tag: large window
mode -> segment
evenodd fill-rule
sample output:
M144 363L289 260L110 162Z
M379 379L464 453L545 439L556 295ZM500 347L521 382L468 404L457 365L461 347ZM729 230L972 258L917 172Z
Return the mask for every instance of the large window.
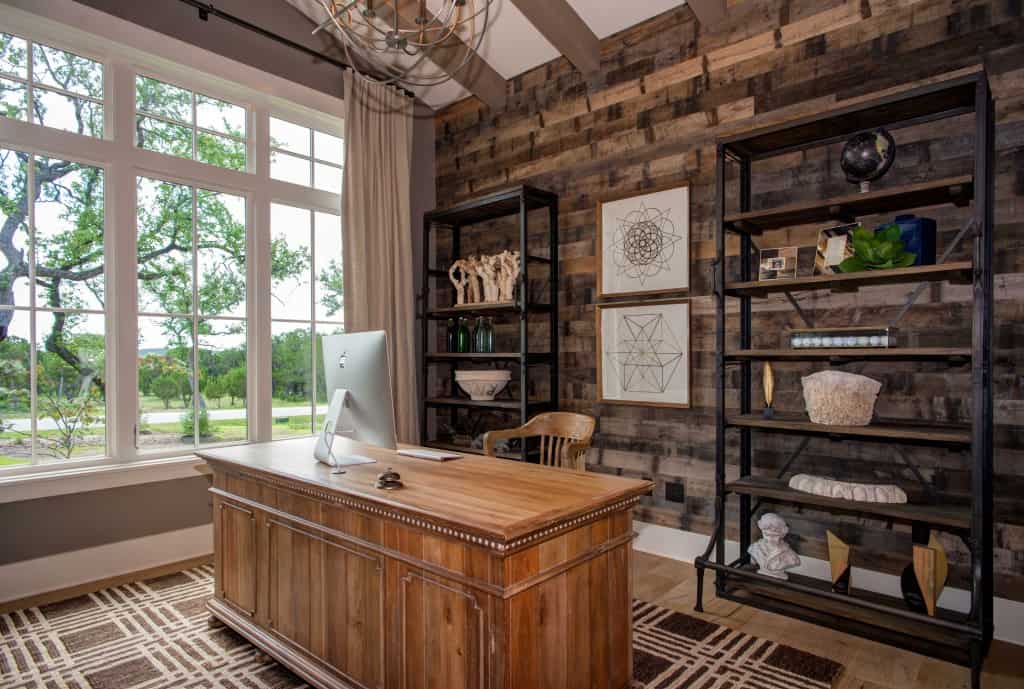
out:
M271 178L334 193L341 193L343 175L343 139L313 128L305 127L271 116L270 122L271 144Z
M343 309L341 223L338 215L273 203L271 210L272 244L275 252L274 283L272 294L272 357L273 437L278 438L309 434L320 424L326 410L327 396L319 344L323 335L342 333L344 329Z
M73 53L39 44L8 34L0 33L0 105L4 116L94 137L102 137L104 132L103 97L103 68L101 63Z
M327 401L318 343L323 335L343 331L340 193L344 161L340 122L327 113L340 111L337 99L296 88L270 75L239 75L233 64L211 55L197 57L168 44L160 57L149 56L150 45L127 48L10 8L0 38L0 478L62 468L189 456L196 448L311 434ZM300 103L282 101L279 93L291 93ZM301 170L289 181L287 170Z
M104 172L100 168L71 161L38 156L16 150L0 149L0 336L0 352L0 465L46 463L105 454L106 370L104 307Z
M246 243L245 200L241 197L148 178L137 179L137 243L139 360L138 364L139 402L138 447L145 451L247 439L246 308Z
M245 108L148 77L140 75L136 77L136 145L145 149L195 160L220 167L241 171L246 169L246 124L247 114Z

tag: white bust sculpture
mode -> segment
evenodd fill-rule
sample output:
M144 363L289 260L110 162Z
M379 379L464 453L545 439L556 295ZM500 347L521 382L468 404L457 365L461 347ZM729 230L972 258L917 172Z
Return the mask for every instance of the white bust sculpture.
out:
M748 552L759 566L758 574L785 580L789 577L784 570L795 568L801 564L800 558L784 540L789 531L788 526L784 520L775 513L765 513L758 521L758 525L763 537L749 547Z

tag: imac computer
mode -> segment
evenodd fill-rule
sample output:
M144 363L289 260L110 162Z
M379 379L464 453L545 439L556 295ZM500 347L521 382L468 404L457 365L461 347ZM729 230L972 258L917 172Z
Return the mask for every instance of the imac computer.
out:
M355 441L392 450L397 448L396 428L386 334L384 330L328 336L322 338L323 361L326 385L330 400L329 408L314 452L316 459L335 468L334 473L344 473L344 466L372 463L373 459L358 455L336 455L332 450L334 435L340 435Z

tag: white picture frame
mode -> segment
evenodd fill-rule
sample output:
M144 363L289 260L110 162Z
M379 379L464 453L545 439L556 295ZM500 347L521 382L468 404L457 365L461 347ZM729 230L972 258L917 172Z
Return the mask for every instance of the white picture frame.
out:
M645 302L626 302L598 305L596 309L597 327L597 362L599 402L673 408L690 408L691 398L690 304L688 298Z
M677 186L624 197L600 201L597 206L598 298L661 294L688 290L690 283L690 195L688 186Z

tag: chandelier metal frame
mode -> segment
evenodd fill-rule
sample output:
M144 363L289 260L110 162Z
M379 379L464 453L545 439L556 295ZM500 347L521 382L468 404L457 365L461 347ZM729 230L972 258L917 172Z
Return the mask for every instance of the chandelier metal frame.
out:
M326 19L314 29L314 33L333 27L333 33L340 38L347 59L354 72L363 78L378 83L415 87L435 86L449 81L466 67L481 47L489 23L491 6L496 0L443 0L443 7L435 14L428 9L426 0L316 0L326 13ZM453 35L466 45L460 64L423 73L422 67L437 48L450 49ZM415 4L418 8L412 27L408 26L410 18L401 12L401 7ZM364 71L359 65L368 65L371 71ZM398 63L406 60L405 67Z

